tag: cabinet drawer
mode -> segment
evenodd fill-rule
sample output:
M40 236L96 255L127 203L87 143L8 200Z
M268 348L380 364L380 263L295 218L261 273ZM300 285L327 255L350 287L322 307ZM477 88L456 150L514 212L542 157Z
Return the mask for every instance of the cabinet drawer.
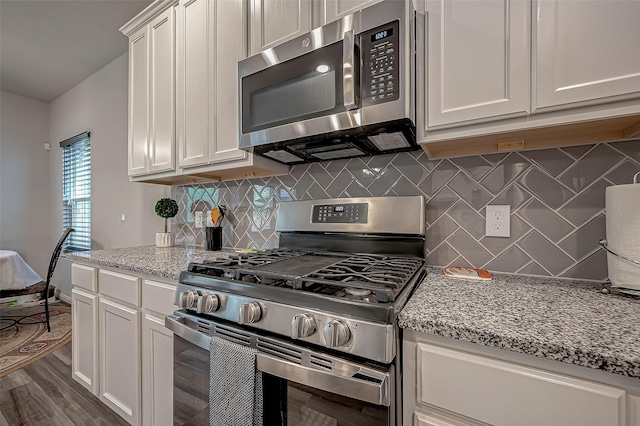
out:
M94 292L97 292L97 279L96 281L97 272L96 268L91 267L77 264L73 263L71 269L71 277L72 285Z
M483 357L424 344L417 345L418 400L471 418L497 426L506 425L532 426L543 425L586 426L625 426L625 392L617 388Z
M139 307L141 302L140 291L140 279L137 277L104 270L99 270L99 278L100 294L108 296Z
M148 280L144 280L142 290L142 307L154 312L165 315L171 314L177 307L173 304L176 285L166 284Z

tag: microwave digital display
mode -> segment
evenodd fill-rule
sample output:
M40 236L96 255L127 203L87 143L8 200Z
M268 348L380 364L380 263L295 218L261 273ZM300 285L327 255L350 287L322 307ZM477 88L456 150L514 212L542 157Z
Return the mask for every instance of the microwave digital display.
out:
M371 42L373 42L378 41L391 36L393 35L393 28L389 28L371 35Z

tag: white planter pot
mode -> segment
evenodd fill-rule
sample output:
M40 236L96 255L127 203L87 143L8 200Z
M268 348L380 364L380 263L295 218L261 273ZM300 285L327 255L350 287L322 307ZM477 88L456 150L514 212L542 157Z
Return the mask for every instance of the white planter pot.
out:
M156 247L172 247L174 244L174 237L173 233L169 232L167 233L156 233Z

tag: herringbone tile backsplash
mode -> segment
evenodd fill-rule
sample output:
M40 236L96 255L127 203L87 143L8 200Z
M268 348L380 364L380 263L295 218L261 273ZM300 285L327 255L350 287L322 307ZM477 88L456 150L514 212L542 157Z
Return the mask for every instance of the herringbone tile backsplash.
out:
M282 176L173 187L172 194L181 208L173 224L178 243L203 245L204 229L195 229L194 212L226 204L230 213L223 223L223 246L229 247L274 248L279 244L275 224L279 201L370 196L425 195L427 202L427 263L434 266L459 265L485 268L493 271L548 276L602 280L607 277L606 255L597 242L605 236L605 188L610 185L630 183L635 172L640 171L640 141L622 142L437 160L429 160L423 151L292 166L290 174ZM511 208L511 238L484 237L486 204L509 204Z

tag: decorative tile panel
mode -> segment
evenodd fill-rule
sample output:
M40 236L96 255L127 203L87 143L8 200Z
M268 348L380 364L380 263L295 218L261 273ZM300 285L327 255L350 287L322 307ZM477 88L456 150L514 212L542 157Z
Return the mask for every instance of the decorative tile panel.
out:
M434 266L458 265L488 268L500 272L599 280L606 278L606 258L597 241L605 237L604 192L608 185L631 183L633 174L640 169L640 141L591 145L516 153L476 156L447 160L429 160L422 151L332 161L294 166L285 176L172 187L172 195L182 208L172 223L179 243L204 245L204 230L195 228L194 212L225 204L230 210L223 222L223 246L230 247L272 248L278 246L278 234L274 229L280 201L368 196L423 195L427 201L427 264ZM512 213L510 238L484 237L485 206L489 204L510 204Z

